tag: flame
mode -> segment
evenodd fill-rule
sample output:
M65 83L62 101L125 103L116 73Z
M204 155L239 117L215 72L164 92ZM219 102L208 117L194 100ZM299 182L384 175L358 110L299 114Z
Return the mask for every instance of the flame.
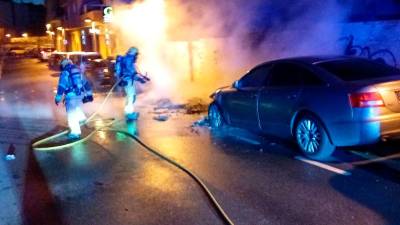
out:
M119 44L122 48L117 50L120 54L125 52L129 47L134 46L138 47L140 52L138 60L138 64L139 70L143 73L147 72L152 81L153 90L148 91L150 97L168 97L177 100L185 100L188 98L205 96L206 99L210 93L218 87L216 83L219 74L217 58L215 54L217 45L212 39L206 39L170 40L169 36L171 29L180 31L181 27L168 27L170 21L178 19L185 20L180 10L182 10L179 5L168 2L164 0L147 0L134 3L128 7L124 6L115 7L113 22L114 27L118 28L118 32L121 40Z
M122 46L126 49L130 46L134 46L138 47L140 52L138 60L138 65L140 72L147 73L152 80L152 83L158 91L167 91L172 86L173 82L171 75L168 73L168 69L161 57L164 47L166 31L166 27L165 4L164 0L150 0L136 3L129 7L117 8L113 22L114 26L119 28L122 39ZM123 49L118 52L125 52Z

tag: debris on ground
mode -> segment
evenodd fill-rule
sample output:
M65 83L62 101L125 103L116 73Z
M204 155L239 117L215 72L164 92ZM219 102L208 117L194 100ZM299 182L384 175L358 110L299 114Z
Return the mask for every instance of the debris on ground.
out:
M207 116L204 117L199 120L195 122L194 122L192 126L209 126L209 120Z
M155 105L153 109L155 114L162 114L174 112L176 113L197 114L203 113L208 111L208 104L205 100L195 97L197 98L193 98L189 99L185 104L174 103L169 99L167 98L163 98L158 100L153 104Z
M274 142L270 142L269 145L272 146L276 146L278 144Z
M179 109L183 109L184 107L184 105L182 104L174 104L170 99L166 98L163 98L156 101L155 104L154 110L166 109L168 110Z
M8 155L8 153L5 157L5 160L9 161L14 160L16 159L15 155Z
M205 132L206 131L202 128L205 127L209 128L209 121L207 116L205 116L200 119L194 122L190 127L190 132L195 134L199 135Z
M188 100L188 101L184 106L185 109L187 114L196 114L203 113L208 111L208 103L202 99L200 98L192 98Z
M194 98L190 99L184 104L180 104L172 102L169 98L163 98L158 100L153 103L154 106L152 111L148 113L154 114L153 119L161 122L169 120L173 116L177 114L200 114L208 111L208 103L200 98ZM195 122L191 127L209 126L209 123L207 117L204 117L200 120Z
M160 121L164 122L162 121L167 121L169 119L169 115L161 114L159 115L157 115L152 118L155 120Z
M93 183L98 186L103 186L104 184L104 183L96 181Z
M15 150L16 150L14 145L12 144L10 144L9 149L8 147L7 153L5 157L6 160L9 161L14 160L16 159L15 154Z

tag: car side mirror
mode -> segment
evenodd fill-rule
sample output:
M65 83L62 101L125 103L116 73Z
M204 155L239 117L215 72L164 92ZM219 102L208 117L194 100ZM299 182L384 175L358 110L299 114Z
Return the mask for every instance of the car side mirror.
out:
M236 80L232 85L232 87L236 89L240 89L240 85L239 80Z

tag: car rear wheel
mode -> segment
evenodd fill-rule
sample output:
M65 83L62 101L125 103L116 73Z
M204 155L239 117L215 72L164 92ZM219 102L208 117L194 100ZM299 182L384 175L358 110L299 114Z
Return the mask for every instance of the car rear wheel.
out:
M307 157L318 160L327 160L334 151L335 147L330 141L327 133L325 129L322 125L320 121L314 117L310 116L303 116L297 123L295 129L295 133L296 141L298 145L301 150Z
M208 110L208 116L211 128L221 128L224 124L224 120L222 116L222 114L217 104L213 103L211 103Z

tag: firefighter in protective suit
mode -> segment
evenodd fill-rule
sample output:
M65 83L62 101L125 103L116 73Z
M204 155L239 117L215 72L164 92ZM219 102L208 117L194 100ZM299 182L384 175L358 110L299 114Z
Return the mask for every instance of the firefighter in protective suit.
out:
M129 121L137 119L139 114L134 111L134 104L136 100L136 92L135 81L139 81L144 83L150 79L140 74L137 69L136 64L138 53L138 49L135 47L130 47L125 56L117 56L116 60L115 69L115 74L120 80L119 86L124 87L125 94L126 94L124 111L127 120Z
M93 101L93 96L91 87L89 82L85 79L78 66L74 65L71 60L67 59L63 59L60 64L61 71L58 84L57 93L55 97L55 104L58 105L62 101L64 96L64 103L66 108L68 125L70 129L70 133L67 135L71 139L79 139L81 134L80 123L85 121L86 117L81 108L83 102L84 103Z

